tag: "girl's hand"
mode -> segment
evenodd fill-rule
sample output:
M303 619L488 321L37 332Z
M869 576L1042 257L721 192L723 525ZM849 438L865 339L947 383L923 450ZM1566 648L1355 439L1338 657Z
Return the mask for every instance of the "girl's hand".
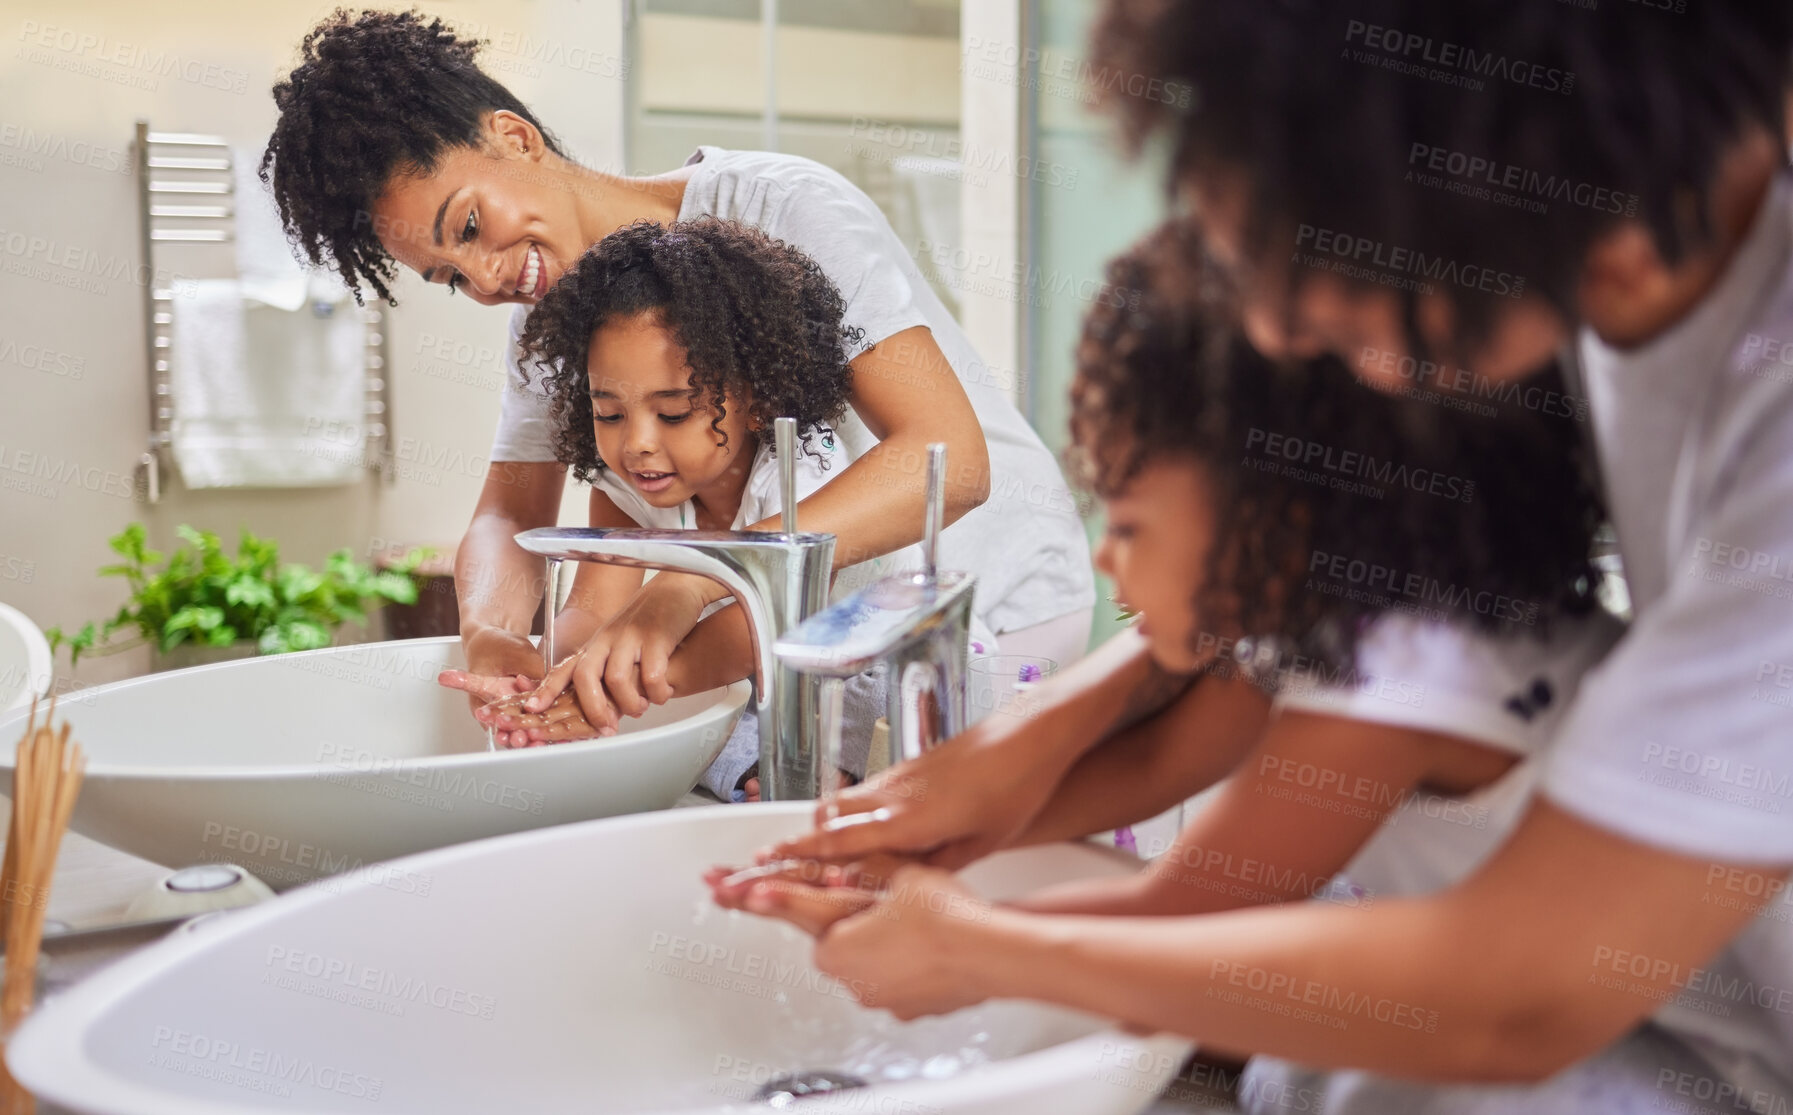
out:
M668 679L668 662L674 649L696 625L708 601L702 586L710 583L700 578L663 574L652 579L576 653L554 666L525 703L525 711L544 714L563 693L574 692L585 719L598 728L617 729L622 716L640 716L653 704L663 704L676 694Z
M737 908L759 915L785 921L819 940L838 922L879 906L880 900L877 894L850 887L817 886L792 880L774 879L755 882L745 892Z
M990 922L991 907L945 871L911 865L900 868L890 880L888 890L875 898L858 889L824 888L786 880L759 881L746 892L744 909L783 920L817 937L816 966L845 985L863 1005L888 1010L901 1021L955 1010L983 1001L988 995L979 987L976 929Z
M730 909L747 909L747 896L760 883L794 883L817 889L838 890L856 890L873 897L887 886L892 876L910 861L900 857L879 856L847 865L833 865L811 860L789 860L752 868L718 865L707 870L702 876L718 906Z
M490 711L495 704L514 698L518 703L539 684L535 678L522 674L503 676L489 676L461 670L446 670L438 675L438 683L444 687L462 690L468 694L475 719L483 725L495 731L497 744L501 747L523 746L527 741L527 737L498 727Z
M475 717L493 729L499 748L529 747L616 734L615 730L595 727L584 717L574 695L568 692L558 697L544 713L532 713L523 708L529 693L515 694L483 707Z
M480 716L481 710L492 702L513 695L527 693L536 687L546 671L541 655L527 637L496 627L484 627L469 635L463 643L467 664L466 670L444 670L438 677L439 684L467 692L474 717L487 724Z

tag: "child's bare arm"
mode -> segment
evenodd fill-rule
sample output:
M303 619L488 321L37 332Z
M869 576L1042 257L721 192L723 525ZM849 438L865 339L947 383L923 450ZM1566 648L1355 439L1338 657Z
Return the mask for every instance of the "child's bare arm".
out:
M1165 855L1134 879L1073 884L1041 891L1014 904L1038 912L1127 915L1181 915L1287 901L1311 895L1343 868L1416 786L1435 781L1461 785L1489 781L1510 767L1514 757L1456 737L1332 716L1289 711L1272 719L1260 742Z
M1154 664L1145 641L1133 630L1124 631L1031 691L1027 718L992 715L938 747L843 792L836 800L842 818L829 822L819 809L816 828L760 853L766 858L800 858L847 864L878 853L912 856L956 869L1015 841L1075 761L1110 735L1165 708L1194 683L1189 676L1169 674Z
M1055 789L1054 795L1014 844L1025 845L1073 839L1150 818L1228 776L1263 735L1269 719L1269 700L1258 688L1228 673L1214 672L1199 679L1157 714L1121 729L1078 760Z
M612 616L622 609L642 586L645 577L642 570L625 566L593 562L576 562L573 585L564 605L555 618L556 645L562 656L576 650ZM593 527L626 529L640 526L620 510L608 496L595 488L590 492L589 525Z

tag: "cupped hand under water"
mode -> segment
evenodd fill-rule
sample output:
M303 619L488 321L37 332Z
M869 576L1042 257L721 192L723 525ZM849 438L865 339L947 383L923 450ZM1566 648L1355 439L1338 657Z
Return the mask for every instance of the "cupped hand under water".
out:
M787 884L830 891L833 900L844 909L842 917L864 907L848 899L855 891L862 897L875 898L898 869L911 862L906 856L876 855L849 864L829 864L814 860L788 859L751 867L720 865L710 868L703 876L717 905L731 909L749 909L748 898L757 886Z
M469 696L474 717L484 726L495 729L498 747L524 746L529 738L526 734L517 734L513 741L510 730L498 730L488 712L494 705L513 700L520 701L534 691L539 683L536 678L524 674L490 675L452 669L441 671L437 680L440 685L466 692Z
M574 694L570 691L558 694L541 713L530 711L528 706L537 691L532 691L508 695L483 707L475 714L477 719L493 731L495 740L500 748L519 748L613 736L618 731L614 726L592 724L585 716Z
M874 863L844 866L792 860L768 870L737 872L717 867L705 876L719 905L785 921L816 938L815 965L850 990L863 1005L886 1010L903 1020L960 1009L988 997L977 984L977 930L991 921L993 907L945 870L901 862L899 857L882 857Z

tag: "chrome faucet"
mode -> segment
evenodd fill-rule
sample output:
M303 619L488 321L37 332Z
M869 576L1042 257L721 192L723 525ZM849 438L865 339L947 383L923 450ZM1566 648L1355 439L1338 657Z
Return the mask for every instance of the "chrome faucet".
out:
M812 616L776 641L775 652L786 667L810 676L846 678L884 662L888 680L887 714L892 762L913 757L967 728L965 702L969 632L975 577L959 572L937 571L938 542L944 511L945 445L933 444L928 447L928 478L923 571L889 575Z
M781 471L782 531L776 532L571 528L541 528L516 535L519 547L548 559L550 571L563 559L699 574L724 584L747 617L755 647L754 700L761 742L760 776L763 800L813 799L819 794L816 684L780 662L773 652L778 639L823 607L830 588L835 536L796 531L795 465L795 420L781 417L775 421L775 445ZM551 626L555 604L550 604L548 621Z

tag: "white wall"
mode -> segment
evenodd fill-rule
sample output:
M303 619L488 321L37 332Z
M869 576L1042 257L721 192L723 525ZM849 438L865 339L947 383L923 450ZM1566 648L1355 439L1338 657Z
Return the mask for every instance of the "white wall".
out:
M344 545L362 554L378 541L454 544L472 507L494 423L507 311L451 299L408 278L396 289L401 305L390 317L395 435L418 448L396 484L299 491L185 492L173 481L154 508L129 498L130 479L148 430L136 205L129 146L135 118L146 117L157 130L220 133L239 143L265 139L275 117L268 87L293 63L302 34L334 4L277 0L229 3L188 0L8 0L0 9L0 386L0 596L42 625L72 628L115 611L125 595L123 583L93 574L109 557L105 540L134 518L146 522L155 541L168 543L181 522L218 530L233 540L240 526L275 537L290 558L313 561ZM421 6L472 28L493 42L486 63L591 165L621 167L624 82L580 68L590 55L623 58L623 0L532 0L528 3L426 1ZM77 676L86 683L142 670L148 657L141 651L83 663ZM450 466L426 467L432 449ZM577 517L583 508L570 496L566 513Z

